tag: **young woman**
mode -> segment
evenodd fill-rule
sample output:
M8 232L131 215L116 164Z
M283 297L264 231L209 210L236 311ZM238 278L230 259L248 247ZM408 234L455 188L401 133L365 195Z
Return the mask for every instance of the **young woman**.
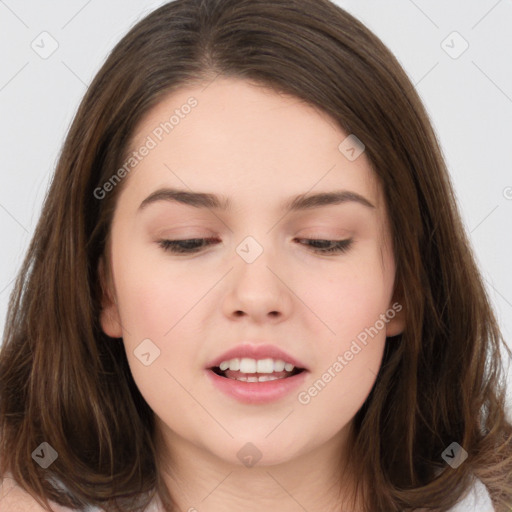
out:
M0 472L4 477L0 510L31 510L36 502L47 510L296 511L508 510L512 503L512 427L505 417L501 347L507 351L460 220L449 176L427 115L410 81L388 49L356 19L326 0L178 0L162 6L136 25L117 45L87 91L70 130L35 233L11 299L0 361Z

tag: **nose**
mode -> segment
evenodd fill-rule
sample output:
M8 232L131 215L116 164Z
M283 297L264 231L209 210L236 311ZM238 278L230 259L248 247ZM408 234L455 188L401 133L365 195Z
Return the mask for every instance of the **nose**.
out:
M223 313L232 319L242 318L246 317L256 323L262 323L270 321L278 323L289 317L292 306L292 285L289 275L282 271L275 258L271 257L270 251L264 251L254 262L248 263L241 258L235 262L235 267L228 277L228 288L223 300Z

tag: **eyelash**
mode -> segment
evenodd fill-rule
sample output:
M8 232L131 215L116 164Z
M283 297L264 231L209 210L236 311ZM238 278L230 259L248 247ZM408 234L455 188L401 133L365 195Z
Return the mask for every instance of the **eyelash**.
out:
M193 238L195 239L177 240L160 240L158 243L164 251L168 251L177 254L189 254L198 253L203 245L204 247L206 242L211 242L215 238ZM330 248L314 247L314 245L304 244L312 248L313 252L324 254L339 254L347 252L350 248L354 239L338 240L310 239L297 239L316 244L314 243L326 244L324 243L331 244ZM201 243L200 247L187 248L186 245ZM211 243L207 243L206 245L211 245Z

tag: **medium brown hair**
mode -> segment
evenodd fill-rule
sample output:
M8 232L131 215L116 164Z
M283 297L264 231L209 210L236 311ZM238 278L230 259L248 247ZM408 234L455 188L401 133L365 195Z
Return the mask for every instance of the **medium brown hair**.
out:
M387 341L382 365L372 391L355 417L349 462L367 511L394 511L427 507L444 511L455 504L476 477L486 484L498 512L512 505L512 427L505 417L505 396L500 346L510 356L494 315L459 215L446 166L427 114L411 82L386 46L354 17L327 0L177 0L164 5L135 25L113 50L88 89L70 128L35 232L11 296L0 359L0 475L10 473L17 483L48 506L47 498L72 508L88 504L126 511L142 510L156 491L169 511L174 509L172 499L161 478L155 445L154 416L131 376L122 340L106 337L99 323L103 292L98 267L104 254L117 197L126 179L100 201L94 194L121 166L138 123L147 112L173 90L210 81L219 75L244 79L299 98L329 114L342 130L359 138L385 194L390 220L396 269L395 290L406 311L406 331ZM38 466L30 455L41 442L49 442L59 456L47 470ZM446 465L440 454L455 440L470 454L456 470Z

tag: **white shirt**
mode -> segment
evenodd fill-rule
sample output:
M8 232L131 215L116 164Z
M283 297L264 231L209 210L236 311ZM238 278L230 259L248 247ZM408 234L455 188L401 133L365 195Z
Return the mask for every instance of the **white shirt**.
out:
M481 481L475 478L473 485L465 498L450 509L450 512L495 512L487 489Z
M470 489L467 495L453 507L450 510L450 512L495 512L488 492L486 488L480 480L475 479L473 486ZM152 501L146 512L160 512L156 501ZM56 512L71 512L70 509L61 507L61 509L56 509ZM92 508L86 512L104 512L102 509Z
M450 509L450 512L495 512L488 492L486 488L480 480L475 479L473 484L465 497L460 500L455 506ZM13 480L6 478L0 486L0 511L4 512L2 505L2 499L12 492L12 499L15 495L20 497L25 494L24 498L28 496L23 492L17 493L13 488ZM155 499L150 504L145 512L161 512L159 506L159 500ZM55 512L76 512L69 508L58 505L51 501L50 503ZM90 507L82 512L105 512L104 510L96 507Z

